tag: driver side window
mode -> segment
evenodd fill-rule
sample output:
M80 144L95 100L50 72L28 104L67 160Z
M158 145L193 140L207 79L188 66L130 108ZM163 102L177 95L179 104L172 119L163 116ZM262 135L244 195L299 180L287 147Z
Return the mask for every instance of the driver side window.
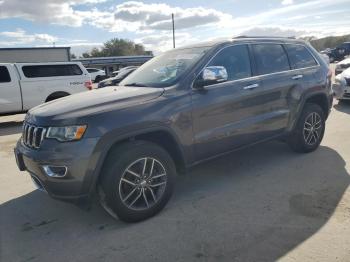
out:
M247 45L238 45L225 48L218 53L208 65L209 66L221 66L225 67L228 75L228 81L231 81L246 78L252 76L250 60L249 53Z

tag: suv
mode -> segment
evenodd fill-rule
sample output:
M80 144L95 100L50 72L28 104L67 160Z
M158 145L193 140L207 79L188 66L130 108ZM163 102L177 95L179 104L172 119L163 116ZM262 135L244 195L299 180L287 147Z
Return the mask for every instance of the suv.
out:
M37 107L29 111L25 118L22 137L14 148L19 170L27 170L38 188L47 192L51 197L76 203L85 203L96 195L105 209L112 214L127 222L136 222L153 216L165 206L172 193L176 175L201 162L258 142L279 138L285 139L294 151L306 153L316 150L324 135L325 125L332 103L331 74L326 63L310 45L296 39L239 37L229 41L204 44L168 51L144 64L133 74L121 82L120 86L113 86L63 98Z

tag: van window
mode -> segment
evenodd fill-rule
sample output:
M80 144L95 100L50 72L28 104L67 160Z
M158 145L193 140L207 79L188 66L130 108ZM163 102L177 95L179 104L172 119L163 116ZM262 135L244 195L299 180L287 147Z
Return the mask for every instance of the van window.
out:
M309 50L305 47L301 45L297 45L290 44L286 45L285 45L289 58L291 64L291 68L296 69L309 67L318 65L314 58L311 54Z
M96 69L92 69L90 68L86 70L90 73L97 72L99 71Z
M225 48L217 54L209 64L208 66L222 66L226 68L228 75L228 81L236 80L246 78L252 76L251 70L250 59L247 45L236 45L229 47Z
M75 64L69 64L65 65L39 65L23 66L22 69L25 76L29 78L49 77L66 76L82 75L83 73L79 66Z
M281 44L252 44L255 59L257 68L258 75L268 74L278 72L290 70L290 67L287 55L283 48Z
M7 67L3 66L0 66L0 83L11 82L11 78L8 70Z

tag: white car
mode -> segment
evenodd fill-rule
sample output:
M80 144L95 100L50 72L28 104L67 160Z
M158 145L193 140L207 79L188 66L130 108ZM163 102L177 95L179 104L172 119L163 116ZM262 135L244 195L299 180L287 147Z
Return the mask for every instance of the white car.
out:
M335 77L335 81L333 85L332 84L332 89L334 93L335 98L339 100L350 100L350 68L348 68L340 74L339 74Z
M0 63L0 114L7 114L25 112L34 107L43 103L72 94L90 90L92 89L92 82L89 74L80 62L59 62L55 63L18 63L14 64L6 63Z
M348 58L347 58L337 63L335 69L335 75L341 74L343 71L350 67L350 57Z
M106 77L106 72L103 70L95 68L86 68L86 69L89 73L91 77L91 80L94 82L98 82L102 80Z

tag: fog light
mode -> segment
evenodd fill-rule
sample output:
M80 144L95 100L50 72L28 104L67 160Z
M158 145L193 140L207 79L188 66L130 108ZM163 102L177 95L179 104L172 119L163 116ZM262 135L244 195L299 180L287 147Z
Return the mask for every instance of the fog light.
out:
M43 168L47 176L53 177L60 178L65 176L67 172L67 167L63 166L54 166L44 165Z

